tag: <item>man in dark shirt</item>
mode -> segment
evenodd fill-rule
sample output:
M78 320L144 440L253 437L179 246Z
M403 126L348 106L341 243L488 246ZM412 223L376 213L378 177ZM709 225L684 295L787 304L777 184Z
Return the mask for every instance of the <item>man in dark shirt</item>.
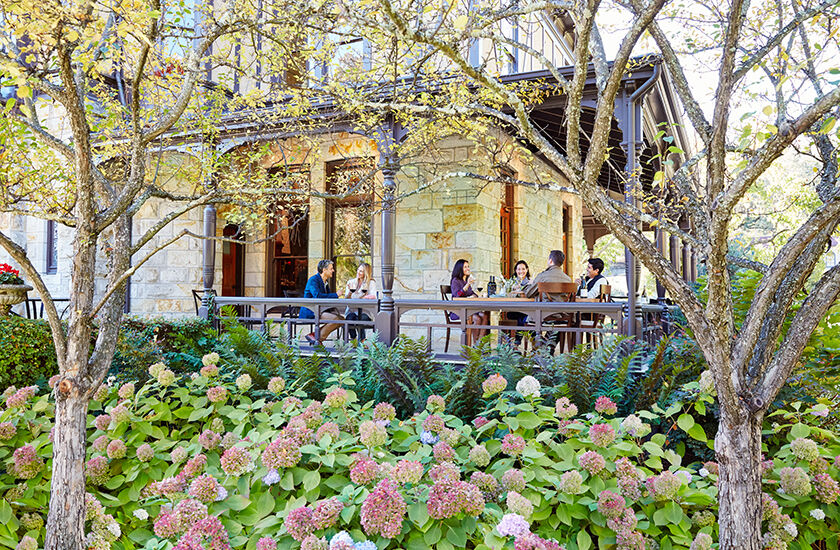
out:
M320 260L317 267L318 273L314 274L307 282L304 292L304 298L325 298L338 299L337 293L330 291L328 284L329 279L334 275L335 270L334 263L326 259ZM335 307L321 311L320 318L330 320L343 320L344 318ZM340 324L334 323L321 325L319 342L323 342L328 336L333 331L340 327ZM303 306L300 311L300 317L312 319L316 316L313 311ZM313 345L316 343L315 334L312 332L305 336L306 340Z

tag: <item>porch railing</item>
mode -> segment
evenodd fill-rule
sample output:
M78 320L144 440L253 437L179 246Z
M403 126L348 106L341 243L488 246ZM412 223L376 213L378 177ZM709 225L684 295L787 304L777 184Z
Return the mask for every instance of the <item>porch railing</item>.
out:
M466 345L467 329L488 329L492 331L518 331L531 333L535 335L551 332L570 334L574 344L582 342L585 334L622 334L625 324L624 303L554 302L534 302L487 300L468 300L446 301L430 299L399 299L394 301L396 325L396 334L404 334L404 330L413 329L425 330L428 342L431 347L433 329L449 329L456 332L460 331L460 343ZM321 316L329 309L337 310L343 315L346 309L354 310L379 309L379 302L374 300L249 297L215 296L214 302L217 309L226 306L236 307L238 320L250 328L265 330L272 323L285 326L289 339L295 337L296 331L303 325L318 338L321 324L353 325L360 328L374 328L376 319L369 320L326 319ZM521 312L528 315L529 323L525 326L516 326L508 324L488 324L484 325L468 324L467 319L473 314L480 311ZM610 321L598 327L555 324L546 318L557 314L567 314L573 316L589 315L593 318L599 314ZM409 312L439 312L441 322L404 320L403 316ZM300 318L297 312L301 306L313 311L315 318ZM446 322L443 311L457 314L460 320L453 322ZM343 337L347 339L346 329Z

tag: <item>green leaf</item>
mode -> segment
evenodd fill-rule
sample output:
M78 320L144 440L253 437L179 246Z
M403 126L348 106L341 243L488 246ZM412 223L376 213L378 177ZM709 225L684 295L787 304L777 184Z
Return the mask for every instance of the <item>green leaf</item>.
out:
M251 503L250 499L242 495L233 495L224 500L229 508L235 511L239 511L243 510L248 507Z
M540 425L541 421L539 417L532 412L523 412L518 414L516 418L519 424L522 428L529 429L534 429Z
M678 418L677 423L678 425L683 431L688 432L691 428L691 427L695 425L695 422L692 416L686 413L684 413Z
M303 485L305 490L308 491L315 489L320 483L321 478L320 474L317 470L313 470L306 473L303 478Z
M438 542L441 537L441 530L439 525L435 524L424 534L423 538L427 545L431 546Z
M798 438L805 438L809 436L811 432L810 428L806 424L798 423L793 425L790 431L791 437L795 439Z
M275 501L273 497L270 492L267 491L261 495L257 503L257 507L256 508L260 518L264 517L273 512L275 507Z
M593 547L591 537L585 529L578 532L576 539L577 545L580 550L588 550Z
M419 527L423 527L429 519L427 507L424 503L420 502L411 505L408 510L409 517L414 524Z
M447 540L453 544L457 548L466 548L467 537L463 527L462 526L456 527L450 526L446 536Z
M688 431L689 436L696 440L703 442L707 442L707 437L703 428L700 424L696 424L690 428Z
M12 516L13 512L11 507L7 501L4 499L0 501L0 524L5 524L9 521Z

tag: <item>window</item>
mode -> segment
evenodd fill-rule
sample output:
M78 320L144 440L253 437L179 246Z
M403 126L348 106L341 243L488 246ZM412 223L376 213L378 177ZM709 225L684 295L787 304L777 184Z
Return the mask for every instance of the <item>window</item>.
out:
M275 297L302 296L308 276L308 253L309 231L308 198L288 199L282 198L274 208L274 214L268 225L267 258L267 280L266 289L267 295ZM308 189L310 184L309 175L309 167L305 165L275 167L269 170L269 177L284 178L282 185L288 188L299 189Z
M46 251L45 255L46 259L45 270L45 274L53 274L57 273L58 258L57 249L57 223L53 220L47 220L46 225Z
M336 264L335 286L339 289L341 284L354 276L360 262L372 263L372 228L374 205L375 159L365 158L328 163L326 172L328 193L346 195L339 199L330 199L327 206L328 238L327 249L331 258Z

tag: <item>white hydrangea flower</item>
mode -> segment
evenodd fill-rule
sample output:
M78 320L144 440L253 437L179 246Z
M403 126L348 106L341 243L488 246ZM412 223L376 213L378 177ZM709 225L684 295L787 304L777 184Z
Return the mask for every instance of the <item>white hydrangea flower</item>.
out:
M338 547L341 542L351 546L355 544L351 536L345 531L341 531L332 537L329 544L331 549Z
M519 380L516 386L516 391L524 397L532 397L539 398L541 385L537 379L531 376L525 376Z
M142 521L148 520L149 516L148 512L144 509L138 509L133 512L134 517Z
M706 370L701 373L699 381L699 387L701 392L712 395L716 395L713 375L711 371Z
M112 521L107 524L108 531L112 534L114 538L119 538L121 534L121 529L116 521Z
M824 520L826 516L824 511L818 508L817 509L811 510L810 514L812 518L813 518L820 521Z
M699 471L699 475L704 478L709 476L710 474L710 472L705 468L701 468Z
M797 528L794 523L790 522L784 525L784 528L787 533L793 538L797 537L798 532Z

